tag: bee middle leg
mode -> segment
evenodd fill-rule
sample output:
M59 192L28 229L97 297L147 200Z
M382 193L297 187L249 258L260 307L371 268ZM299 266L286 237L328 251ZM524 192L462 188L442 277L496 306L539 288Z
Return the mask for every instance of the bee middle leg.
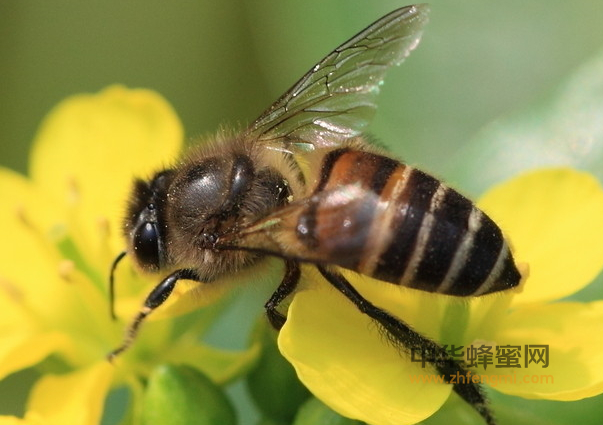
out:
M145 318L153 311L164 303L169 297L175 287L178 280L188 280L201 281L199 277L195 271L188 269L181 269L172 273L164 279L150 292L137 315L128 327L122 344L107 355L107 359L111 361L120 354L129 348L135 339L138 333L140 327Z
M268 319L273 328L280 331L286 320L286 316L279 312L277 308L279 304L293 292L297 286L300 278L301 272L299 265L296 261L290 260L285 260L285 274L280 284L265 304L265 308Z
M421 353L436 369L443 377L446 382L451 382L453 376L462 376L466 378L462 384L457 381L453 386L454 391L473 407L484 419L488 425L495 425L496 421L487 405L487 399L480 385L472 381L467 370L437 343L415 331L409 326L386 311L374 305L363 297L350 283L344 276L339 273L328 270L322 266L317 265L318 270L328 282L354 303L359 310L377 322L385 332L386 336L400 351L414 353Z

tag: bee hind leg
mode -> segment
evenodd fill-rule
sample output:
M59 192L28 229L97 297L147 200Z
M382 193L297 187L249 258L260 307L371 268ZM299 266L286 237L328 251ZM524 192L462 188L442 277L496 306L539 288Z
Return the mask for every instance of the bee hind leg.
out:
M290 260L285 260L285 274L281 282L275 291L264 305L268 319L273 328L280 331L286 320L286 316L279 312L277 308L279 304L289 296L296 288L300 278L301 272L299 265L296 261Z
M119 355L129 348L135 339L142 323L149 314L164 303L168 299L174 288L177 281L183 279L188 280L201 281L197 273L189 269L182 269L174 272L162 280L148 295L141 309L128 327L122 344L107 355L107 359L111 362Z
M442 376L446 382L452 382L454 378L459 376L464 377L462 385L457 378L453 388L455 392L475 409L483 418L488 425L495 425L496 422L487 404L487 399L480 385L472 381L468 371L457 361L440 345L416 332L409 326L386 311L374 305L363 297L350 283L344 276L339 273L328 270L322 266L317 265L318 270L328 282L354 303L359 310L378 323L387 339L401 352L411 353L417 353L433 364L436 369Z

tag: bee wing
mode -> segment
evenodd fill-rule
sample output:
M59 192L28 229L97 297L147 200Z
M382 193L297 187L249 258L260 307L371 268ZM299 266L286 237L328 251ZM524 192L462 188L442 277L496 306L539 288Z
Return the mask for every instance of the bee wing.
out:
M375 101L386 72L393 65L400 64L418 44L429 12L427 5L415 5L398 9L383 17L337 48L312 68L268 109L247 129L246 134L271 143L277 149L290 152L311 150L315 148L339 145L342 141L361 134L372 118L376 108Z
M358 185L351 184L341 186L335 189L322 191L310 197L297 200L274 211L270 214L231 233L221 237L215 248L222 249L240 249L261 252L272 255L312 262L324 262L347 267L359 261L365 248L365 242L379 199L378 195Z

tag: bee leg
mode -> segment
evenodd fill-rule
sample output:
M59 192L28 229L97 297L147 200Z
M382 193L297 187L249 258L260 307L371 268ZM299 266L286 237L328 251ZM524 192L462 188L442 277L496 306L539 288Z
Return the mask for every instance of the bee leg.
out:
M351 301L362 313L366 314L378 323L385 332L385 336L400 350L412 353L421 353L425 359L432 363L447 383L454 377L461 376L465 377L462 384L456 378L453 387L454 391L473 407L484 419L488 425L495 425L495 420L487 404L487 399L480 385L473 382L467 370L453 358L440 345L418 333L402 321L396 318L386 311L374 305L363 297L341 274L327 270L323 266L317 265L318 270L326 279L331 284Z
M265 304L266 313L269 321L273 328L280 331L286 320L286 316L281 313L277 310L278 305L288 296L294 291L299 281L301 273L299 265L296 261L286 260L285 263L285 274L280 284L270 298Z
M150 292L145 301L142 308L127 329L122 345L112 351L107 355L107 359L111 361L131 346L137 335L140 327L145 318L154 310L165 302L173 291L177 281L182 279L200 281L199 276L193 270L187 269L182 269L174 272L165 278Z

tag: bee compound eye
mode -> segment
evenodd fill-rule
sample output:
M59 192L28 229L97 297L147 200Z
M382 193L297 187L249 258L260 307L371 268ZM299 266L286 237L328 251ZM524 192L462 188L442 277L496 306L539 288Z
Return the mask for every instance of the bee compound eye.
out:
M133 236L133 242L134 254L141 266L151 269L159 269L160 265L160 245L158 228L156 223L148 222L143 222L136 230Z

